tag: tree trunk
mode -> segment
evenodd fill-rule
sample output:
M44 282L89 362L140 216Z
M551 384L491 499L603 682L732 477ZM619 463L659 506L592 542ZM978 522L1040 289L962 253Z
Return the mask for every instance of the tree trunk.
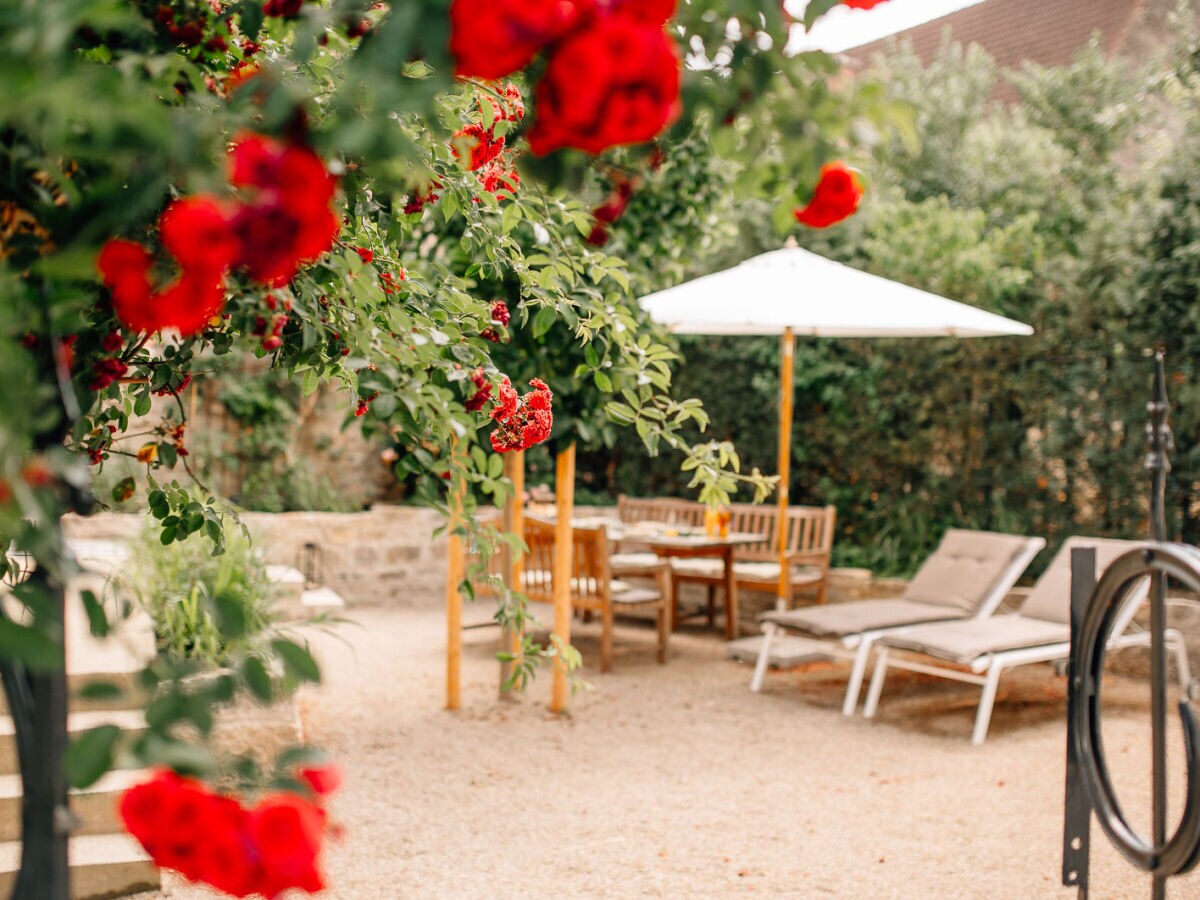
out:
M64 647L63 663L57 669L33 672L14 662L0 666L6 696L15 727L15 737L22 778L22 853L20 869L12 900L69 900L68 839L71 819L69 811L64 759L67 743L67 684ZM48 601L50 621L46 623L64 645L64 592L61 585L54 583L44 567L40 566L29 577L39 594Z

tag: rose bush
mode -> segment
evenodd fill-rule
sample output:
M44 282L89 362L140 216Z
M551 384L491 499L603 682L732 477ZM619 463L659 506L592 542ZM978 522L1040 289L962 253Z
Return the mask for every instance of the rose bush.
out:
M107 0L56 0L0 10L0 83L23 86L0 94L0 385L0 541L34 557L37 568L15 591L33 614L27 623L10 622L0 661L19 735L66 717L65 707L29 699L66 696L62 646L63 588L75 569L57 523L65 512L93 509L89 481L115 457L137 463L143 476L112 491L113 502L142 499L158 523L163 544L203 537L220 553L228 507L196 475L184 439L190 386L237 353L259 356L309 394L324 382L347 391L346 416L401 449L393 465L425 502L444 510L451 491L468 485L467 509L509 490L488 449L533 444L564 445L619 422L633 426L652 452L665 445L694 461L695 484L705 501L724 501L741 483L765 494L770 480L730 470L730 454L688 432L707 423L699 404L670 396L670 349L632 299L650 269L626 264L621 236L601 251L585 240L614 169L641 185L609 225L648 228L640 247L658 247L667 261L694 249L695 200L652 214L638 204L668 192L671 147L694 141L787 215L797 203L777 186L810 183L818 162L872 129L852 127L858 117L879 124L880 111L847 95L845 108L829 103L827 59L782 57L788 23L775 0L669 2L470 2L400 5L354 2L112 3ZM205 682L184 666L157 659L140 677L154 704L146 734L128 737L106 726L82 735L67 758L73 784L93 783L123 750L147 765L175 767L200 780L238 771L242 791L262 794L271 782L254 759L223 759L206 746L214 709L245 693L267 702L321 674L303 644L281 638ZM304 848L313 818L295 795L262 813L183 778L169 783L187 816L198 807L236 827L206 849L208 872L226 860L232 890L246 886L237 840L279 838L280 879L315 884ZM65 842L53 814L69 802L59 776L65 748L57 744L25 756L24 792L34 800L18 894L65 898ZM84 609L98 636L112 626L95 597ZM175 843L162 852L186 866L195 846ZM242 626L216 599L215 620L232 633ZM519 398L507 377L518 372L535 389ZM525 356L499 365L520 333ZM519 598L504 597L502 614L520 618ZM683 49L705 65L682 70ZM450 455L453 440L471 451Z

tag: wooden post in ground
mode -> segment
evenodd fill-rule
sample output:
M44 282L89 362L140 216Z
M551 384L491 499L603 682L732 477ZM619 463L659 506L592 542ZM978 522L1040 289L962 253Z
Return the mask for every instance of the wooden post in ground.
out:
M778 547L780 568L776 605L779 610L787 607L790 594L790 574L787 557L787 512L789 501L789 489L792 427L793 419L793 374L795 343L793 329L789 327L784 330L781 340L781 362L778 447L778 473L780 479L778 489Z
M524 528L524 451L513 451L505 455L505 474L512 484L512 493L505 505L502 526L504 531L523 537ZM522 587L521 573L523 568L523 556L513 551L506 543L501 549L504 583L510 590L521 591ZM516 628L504 627L501 637L501 650L517 658L523 644L523 631ZM506 687L512 676L515 666L514 662L501 662L499 694L503 697L510 693L510 688Z
M567 448L558 454L556 469L556 516L553 581L554 615L554 640L560 650L569 645L572 609L570 580L572 565L572 524L575 466L575 445L573 441ZM551 711L564 712L567 706L569 694L567 666L560 652L553 660Z
M446 710L459 710L461 703L462 612L463 604L460 585L464 577L465 559L461 537L457 533L462 523L462 513L466 484L458 475L454 474L455 480L450 489L448 525L447 530L447 570L446 593L447 627L447 657ZM458 438L452 438L451 453L452 458L458 454Z

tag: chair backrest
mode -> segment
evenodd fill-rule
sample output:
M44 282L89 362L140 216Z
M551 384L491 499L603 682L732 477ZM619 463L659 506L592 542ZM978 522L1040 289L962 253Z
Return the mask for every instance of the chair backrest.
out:
M576 527L572 529L571 590L572 606L581 609L600 609L610 591L609 542L605 526L591 527ZM554 523L533 517L526 516L524 540L530 549L523 575L523 592L533 602L552 603L554 598L554 563L555 529Z
M1139 546L1140 542L1135 541L1072 536L1066 540L1019 609L1022 616L1063 624L1070 624L1071 564L1071 550L1076 547L1094 547L1096 551L1096 578L1120 555ZM1150 587L1148 577L1132 590L1114 629L1114 635L1121 633Z
M902 596L905 600L953 608L968 616L990 616L1033 558L1046 544L1041 538L959 529L949 529L935 550L926 560L908 584Z
M797 562L820 567L828 567L835 533L836 509L832 506L792 506L787 509L786 524L786 550ZM731 530L736 532L759 533L770 536L764 542L738 546L734 554L741 560L777 561L778 557L778 508L773 506L749 504L733 504L731 508Z
M647 521L698 527L702 527L704 522L704 505L697 502L676 498L632 498L621 494L618 498L618 516L623 523L631 524Z

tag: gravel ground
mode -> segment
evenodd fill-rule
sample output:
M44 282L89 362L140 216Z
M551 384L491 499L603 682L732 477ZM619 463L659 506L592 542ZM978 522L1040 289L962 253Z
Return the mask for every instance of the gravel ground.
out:
M654 664L652 631L635 625L619 628L616 671L605 676L585 666L591 688L577 695L566 718L548 715L549 677L542 678L518 701L496 699L495 632L468 631L464 656L463 711L443 712L445 623L438 611L358 609L337 636L315 635L327 683L300 698L301 715L309 740L330 749L344 765L347 781L331 807L347 834L327 855L331 898L620 897L1069 898L1076 894L1059 886L1065 727L1064 679L1037 665L1005 677L988 740L980 749L969 745L977 688L897 673L890 680L876 722L839 714L846 667L825 663L769 677L764 695L748 693L749 667L725 661L716 632L674 635L668 665ZM1105 688L1108 759L1136 824L1148 819L1148 692L1144 684L1115 677ZM1149 881L1117 856L1097 828L1092 828L1092 897L1149 897ZM597 625L579 625L576 641L589 664L597 659ZM196 900L214 895L169 878L160 897ZM1173 880L1170 897L1200 896L1200 874Z

